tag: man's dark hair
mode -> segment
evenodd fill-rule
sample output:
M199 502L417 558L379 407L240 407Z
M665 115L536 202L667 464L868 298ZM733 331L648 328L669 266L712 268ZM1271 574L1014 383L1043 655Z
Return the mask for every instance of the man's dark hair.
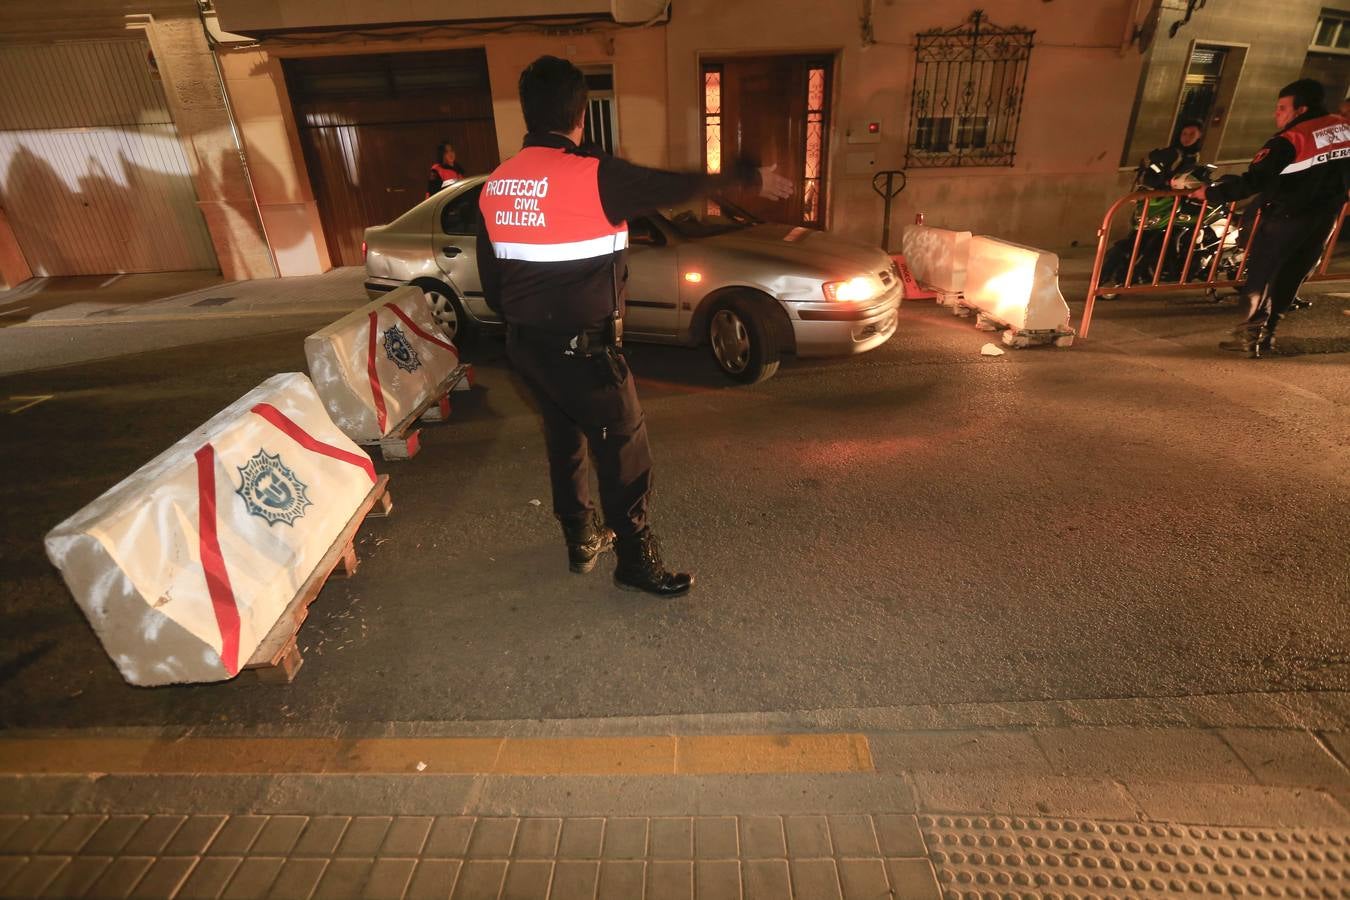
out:
M530 133L559 132L570 132L581 118L586 108L587 90L584 73L569 61L545 54L532 62L521 74L519 81L519 93L527 129Z
M453 143L449 141L443 141L438 144L436 158L436 163L441 163L447 150L453 148Z
M1325 91L1321 83L1313 79L1306 78L1294 81L1282 88L1277 97L1290 97L1295 107L1305 107L1310 110L1323 108Z

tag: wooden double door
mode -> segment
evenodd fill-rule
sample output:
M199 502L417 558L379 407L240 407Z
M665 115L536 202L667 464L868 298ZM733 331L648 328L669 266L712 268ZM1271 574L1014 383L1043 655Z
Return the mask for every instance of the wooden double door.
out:
M430 165L436 161L437 144L448 140L456 147L457 161L468 175L490 172L500 161L484 50L470 50L364 55L284 60L283 65L302 145L333 265L363 265L361 246L365 227L389 222L425 198Z
M764 165L776 165L779 173L795 181L798 189L787 200L771 201L755 196L738 196L736 201L765 220L822 228L826 220L826 180L833 64L831 58L813 55L776 55L760 57L732 57L705 59L702 64L705 164L710 171L719 171L722 162L729 166L738 156L749 156Z

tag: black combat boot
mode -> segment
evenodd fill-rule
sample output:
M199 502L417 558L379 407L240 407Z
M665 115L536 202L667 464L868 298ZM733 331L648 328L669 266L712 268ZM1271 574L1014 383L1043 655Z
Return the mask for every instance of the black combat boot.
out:
M1262 335L1266 333L1267 327L1260 325L1248 325L1244 323L1235 328L1233 332L1234 339L1220 342L1219 347L1224 350L1244 353L1250 358L1260 358L1258 347Z
M597 565L599 555L613 546L615 536L612 530L603 526L597 514L592 512L576 518L559 518L567 544L570 570L575 573L584 574L591 572Z
M1262 359L1273 355L1275 340L1274 336L1275 324L1273 320L1261 328L1253 340L1248 352L1248 357L1252 359Z
M630 538L621 538L616 541L615 547L618 562L614 575L615 585L626 590L647 592L663 598L677 597L687 593L695 581L692 574L671 572L665 568L656 539L649 530Z

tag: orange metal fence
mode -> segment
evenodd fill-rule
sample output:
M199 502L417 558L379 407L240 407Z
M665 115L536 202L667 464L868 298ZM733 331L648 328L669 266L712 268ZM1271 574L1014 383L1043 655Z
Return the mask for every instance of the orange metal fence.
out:
M1117 200L1107 211L1098 233L1099 242L1078 335L1082 339L1088 335L1096 299L1104 295L1145 294L1240 286L1245 272L1248 252L1260 226L1261 212L1255 209L1249 222L1239 222L1246 215L1232 203L1213 205L1201 200L1188 200L1188 192L1164 190L1134 192ZM1115 245L1132 242L1120 284L1101 284L1106 260L1113 248L1112 233L1117 213L1126 208L1133 209L1134 229ZM1329 271L1350 206L1348 202L1342 209L1319 262L1309 280L1350 280L1350 271ZM1145 234L1163 234L1155 256L1151 240L1145 248ZM1151 212L1165 205L1152 203L1155 198L1172 198L1167 213ZM1120 271L1121 252L1115 252L1113 270Z

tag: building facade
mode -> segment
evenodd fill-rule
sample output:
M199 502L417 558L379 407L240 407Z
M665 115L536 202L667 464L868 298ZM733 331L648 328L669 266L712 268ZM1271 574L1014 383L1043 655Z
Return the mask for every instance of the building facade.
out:
M1177 120L1196 115L1210 123L1206 159L1244 160L1269 134L1274 89L1305 71L1324 78L1339 98L1350 80L1350 19L1314 0L1289 0L1279 8L1254 0L993 0L968 6L905 0L521 0L336 4L313 0L12 0L0 6L0 75L24 88L0 96L0 277L9 285L35 275L218 267L229 279L311 274L361 262L361 229L393 217L422 198L437 143L449 140L468 172L484 172L519 149L524 131L515 82L525 63L546 52L573 60L592 86L589 134L616 152L645 165L715 170L737 155L750 155L798 181L799 194L783 204L743 201L762 216L879 243L884 203L873 187L881 172L904 172L905 188L891 205L892 243L918 212L931 224L977 231L1050 248L1093 239L1104 208L1128 187L1134 159L1168 140Z

